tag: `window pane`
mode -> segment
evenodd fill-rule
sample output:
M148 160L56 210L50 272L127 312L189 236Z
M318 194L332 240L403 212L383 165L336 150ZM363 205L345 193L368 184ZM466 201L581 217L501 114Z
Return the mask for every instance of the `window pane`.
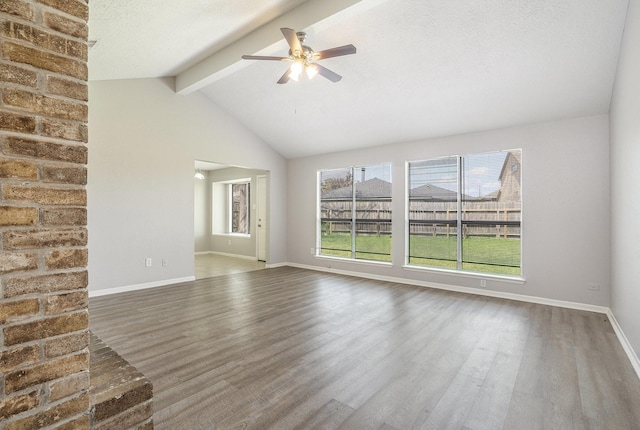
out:
M488 153L449 157L409 163L409 264L423 265L478 272L517 275L521 273L520 235L521 213L520 181L521 177L521 150L511 150ZM462 167L462 172L458 175L458 161Z
M321 223L320 254L350 258L352 246L352 219L353 197L352 179L351 168L320 172L320 215Z
M382 164L355 168L356 216L356 225L355 258L360 259L387 261L391 261L391 175L391 164Z
M409 264L432 266L453 269L457 269L457 192L458 186L457 157L446 157L444 158L409 163Z
M521 204L520 184L521 176L521 150L510 150L490 153L466 155L462 158L463 172L462 219L463 230L462 253L462 269L472 271L520 275L520 238Z
M235 233L249 234L249 212L248 208L249 200L249 183L244 183L240 184L231 184L232 192L232 232Z

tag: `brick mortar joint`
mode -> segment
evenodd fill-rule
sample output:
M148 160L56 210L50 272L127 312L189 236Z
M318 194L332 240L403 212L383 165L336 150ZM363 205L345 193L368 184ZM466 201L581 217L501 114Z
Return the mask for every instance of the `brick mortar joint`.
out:
M37 163L39 167L56 168L72 168L87 169L87 164L83 164L70 161L62 160L50 160L40 159L41 161Z
M87 245L79 245L77 246L53 246L49 248L32 248L10 249L0 249L0 253L7 254L32 254L37 257L41 257L45 258L55 251L88 250ZM8 277L15 278L21 278L21 275L31 274L34 276L44 275L67 274L71 273L82 272L84 267L59 268L49 269L45 265L41 273L39 268L20 272L10 272L0 275L0 279L9 275L14 275ZM53 230L44 228L40 229L33 229L40 231L81 231L88 233L86 226L63 228L59 230ZM0 236L6 232L10 233L15 230L8 230L6 231L1 231Z
M0 199L0 207L20 210L37 209L37 218L36 223L19 224L11 225L0 225L0 232L10 231L33 230L51 230L81 228L87 228L86 210L84 206L40 206L32 202L25 202L21 205L20 202L4 201ZM76 217L70 217L68 222L52 222L51 218L46 218L60 216L61 212L64 215L76 215ZM21 212L21 214L30 214L27 212ZM0 250L2 245L0 242Z
M73 60L79 63L84 63L83 59L81 58L70 55L41 46L22 39L11 38L4 36L0 36L0 42L8 42L16 45L34 49L51 54ZM39 25L32 25L35 23L31 23L30 26L38 30L55 35L55 36L63 38L73 42L87 44L87 42L80 38L75 37L65 33L56 31L45 26ZM3 62L17 64L22 64L20 63L15 63L3 58ZM2 14L0 14L0 19L2 18ZM87 56L88 54L88 47L87 45Z
M7 178L3 178L1 189L3 190L9 186L13 187L18 186L28 189L46 189L52 191L86 190L86 184L66 184L60 183L60 184L45 182L38 180L29 180L17 178ZM85 206L75 205L79 207L83 207ZM12 200L4 200L8 202ZM42 204L42 206L50 206ZM53 205L56 206L63 206L61 205Z
M62 122L78 125L88 125L88 120L70 119L58 116L48 115L25 108L20 108L4 104L0 97L0 108L4 111L16 114L23 115L29 115L34 117L40 127L40 119L43 118L50 119L56 121L64 121ZM88 103L83 105L88 106Z
M40 209L41 205L37 203L33 202L17 201L5 201L0 196L0 207L10 207L27 208L31 208ZM10 230L13 226L10 225L6 226L0 226L0 231L9 228Z
M41 405L37 407L12 416L2 424L6 424L34 416L40 413L45 412L50 409L63 405L65 403L75 400L80 399L84 396L88 396L88 393L85 389L76 393L74 393L66 397L50 402L47 394L45 401L47 409L42 409ZM88 411L84 411L83 413L65 418L65 419L55 422L55 426L59 426L61 423L70 422L79 417L88 413ZM49 382L45 382L35 387L41 387L40 393L46 392L46 387ZM31 390L27 389L26 393L32 392L34 387L30 387ZM8 397L14 397L14 393L10 393ZM51 428L49 425L45 428ZM25 395L24 391L21 395Z
M78 268L47 270L36 269L29 271L17 273L13 272L0 275L1 285L4 286L4 281L11 280L27 280L36 277L46 276L65 275L63 274L71 275L75 274L79 275L87 272L85 267L78 267ZM73 289L51 291L47 293L43 292L37 292L16 296L25 298L36 297L42 295L46 296L52 293L57 293L61 291L71 292L75 291L88 290L87 285L86 287ZM63 249L89 249L85 246L81 246L79 247L68 247L50 248L50 250ZM39 248L36 250L44 252L49 251L46 249ZM20 250L17 252L29 252L29 250ZM3 250L3 252L11 252L14 250ZM3 300L8 299L3 296Z
M36 72L38 76L43 75L47 77L53 77L70 80L79 83L83 83L87 84L87 81L77 77L48 70L41 69L36 67L29 64L16 62L0 58L0 64L4 64L25 69L26 70L32 72ZM18 84L0 82L0 88L4 87L8 87L11 85L16 85ZM19 88L28 88L33 89L33 87L28 87L22 86ZM0 39L1 41L6 39Z
M1 300L11 303L19 302L23 300L46 300L48 297L62 295L73 293L84 292L88 294L88 287L71 290L65 290L53 291L46 293L40 292L5 298ZM86 309L67 311L60 314L52 314L48 315L43 313L45 309L41 308L38 314L30 315L26 317L6 322L0 326L4 328L5 327L14 326L30 322L38 321L49 318L75 313L88 311ZM19 346L26 345L31 342L26 343L6 346L8 348L12 348Z
M4 301L18 302L21 300L31 300L36 299L40 301L40 309L38 313L26 317L13 320L3 323L0 327L7 328L49 319L57 318L61 316L68 315L75 313L86 312L86 309L82 310L67 311L57 314L45 314L43 305L48 297L73 293L84 292L89 292L84 289L78 290L68 290L58 291L43 295L41 292L38 296L27 295L25 296L19 296L15 301L14 298L2 299ZM42 339L18 344L3 346L0 348L11 349L24 346L31 346L41 340L55 340L69 335L81 333L88 328L49 337Z
M6 154L2 153L0 148L0 160L20 161L29 162L35 164L41 175L44 168L74 168L87 170L87 164L72 162L74 161L58 160L53 160L31 157L26 157L21 155L11 154ZM34 180L18 178L2 178L3 183L11 181L23 183L26 182L33 182L53 184L49 182L41 182L42 178L40 174L39 179ZM86 184L74 184L78 185L86 186Z
M74 168L86 170L86 165L79 165L73 164L65 166L60 165L56 166L52 165L43 165L41 164L36 166L38 173L40 174L38 179L12 178L2 178L2 189L4 189L5 185L18 186L29 188L39 187L56 190L58 189L63 190L82 189L86 189L86 184L45 182L42 176L43 170L45 167L52 168ZM25 159L17 159L22 160L28 161ZM5 158L2 155L0 158Z
M51 160L35 159L43 161L33 161L31 159L18 156L6 155L0 153L0 162L4 161L32 163L38 173L38 177L34 179L17 177L1 177L3 184L20 185L27 186L37 184L47 185L55 187L64 185L67 186L86 187L87 183L55 182L45 181L44 173L49 170L70 170L87 171L87 165L61 160Z
M90 329L87 328L74 331L41 339L38 339L14 345L2 346L1 349L8 351L23 348L37 347L38 357L37 356L38 361L20 365L10 371L25 369L44 362L51 361L76 355L89 354L89 342L80 349L58 356L52 357L47 357L45 349L46 343L53 340L57 340L68 336L77 335L82 335L86 334L88 339ZM7 323L2 325L3 328L17 324ZM89 368L85 370L77 373L89 372ZM64 378L76 374L62 376ZM55 317L57 315L51 315L51 317Z
M91 358L89 350L86 346L74 351L71 351L66 354L57 356L47 357L46 352L46 343L60 339L66 336L81 334L89 330L88 321L88 309L53 315L48 315L44 314L10 324L2 325L3 331L15 329L19 331L30 324L46 323L50 321L54 323L64 317L81 318L83 313L87 313L87 326L79 328L75 330L34 340L39 341L40 349L40 353L37 361L29 363L23 366L16 367L4 372L5 377L15 375L16 373L32 371L40 366L59 362L66 359L76 358L80 359L86 356L87 367L79 372L65 374L52 380L64 379L69 376L85 371L89 371ZM2 348L12 348L32 344L33 340L10 345L6 345ZM20 390L22 390L30 387L28 385Z
M5 328L15 327L35 322L51 320L66 316L76 316L82 313L89 312L85 309L65 312L58 314L53 314L49 315L42 313L8 323L3 324L2 327ZM44 355L44 343L53 340L59 339L66 336L74 334L79 334L84 332L89 329L88 327L48 337L13 345L8 345L4 347L10 349L16 347L28 346L31 344L37 344L41 343L42 348L42 352ZM79 353L83 353L86 348L60 356L50 357L41 356L43 362L52 361L69 356L79 355ZM41 362L28 364L25 368L26 368L42 362ZM44 296L40 298L45 301L49 295ZM39 312L43 312L42 308Z
M86 355L89 362L90 358L90 353L88 345L74 351L58 356L47 357L45 344L57 338L86 333L89 329L84 329L53 337L6 347L8 352L16 347L25 348L36 347L37 355L36 361L28 362L3 373L6 375L18 372L25 372L31 370L35 367L59 360L67 359L76 356L80 357ZM63 380L67 378L81 375L85 373L89 375L91 369L87 368L78 372L61 376L57 378L34 385L28 386L16 391L13 391L6 396L13 397L23 395L35 391L42 393L46 393L48 398L49 391L48 385L54 382ZM90 387L82 390L89 394Z
M88 101L78 99L71 97L49 92L44 88L40 88L40 79L38 79L39 88L25 86L14 83L10 83L6 85L0 84L0 93L3 94L5 90L18 91L26 93L35 96L41 96L56 100L88 107ZM42 77L42 85L46 88L46 85L48 74ZM11 107L4 104L0 98L0 105L6 108ZM39 73L37 77L41 77Z
M55 137L43 136L36 134L21 133L19 132L7 130L3 130L0 133L0 152L2 149L2 137L4 136L29 140L44 144L55 144L78 147L82 147L88 150L88 144L84 142ZM44 161L48 159L41 158L37 156L16 155L16 156L28 159L40 159ZM2 109L2 105L0 105L0 110ZM83 124L88 124L88 121Z

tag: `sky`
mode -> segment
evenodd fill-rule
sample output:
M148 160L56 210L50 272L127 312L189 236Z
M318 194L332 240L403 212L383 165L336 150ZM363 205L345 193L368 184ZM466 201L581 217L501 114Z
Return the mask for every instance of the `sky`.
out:
M463 156L463 169L464 175L463 194L474 197L485 196L501 188L499 176L508 151L497 151ZM410 188L412 189L426 184L430 184L457 192L457 156L452 156L428 160L409 162L411 172L410 177ZM364 169L364 180L378 178L391 183L392 179L391 165L387 163L355 168L355 179L359 182L362 178L362 169ZM344 177L350 168L323 171L323 178Z
M464 155L462 163L463 175L463 194L474 197L485 196L499 189L501 185L499 176L508 151L499 151L487 153ZM410 185L411 189L427 184L432 184L453 191L457 191L457 156L453 156L429 160L410 162Z

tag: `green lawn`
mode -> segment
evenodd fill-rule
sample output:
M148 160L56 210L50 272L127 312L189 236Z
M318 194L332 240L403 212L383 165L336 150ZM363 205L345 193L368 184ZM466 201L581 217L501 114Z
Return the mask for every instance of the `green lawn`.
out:
M463 270L487 273L515 275L520 275L520 239L512 239L474 236L463 239ZM456 239L453 235L449 237L413 236L410 239L410 264L433 267L456 269ZM381 261L391 261L391 236L358 236L356 243L356 258ZM335 234L322 236L322 254L351 258L351 236L347 234Z
M386 235L384 236L357 236L356 241L356 258L377 261L391 261L391 236ZM347 234L334 233L326 236L322 236L322 254L327 255L351 258L351 235Z

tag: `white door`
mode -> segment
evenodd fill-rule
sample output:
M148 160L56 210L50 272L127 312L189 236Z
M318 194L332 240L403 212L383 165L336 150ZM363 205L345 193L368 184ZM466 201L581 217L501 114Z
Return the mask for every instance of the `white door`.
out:
M267 203L266 205L267 197L267 176L262 175L257 177L257 252L258 260L262 261L266 261L267 238Z

